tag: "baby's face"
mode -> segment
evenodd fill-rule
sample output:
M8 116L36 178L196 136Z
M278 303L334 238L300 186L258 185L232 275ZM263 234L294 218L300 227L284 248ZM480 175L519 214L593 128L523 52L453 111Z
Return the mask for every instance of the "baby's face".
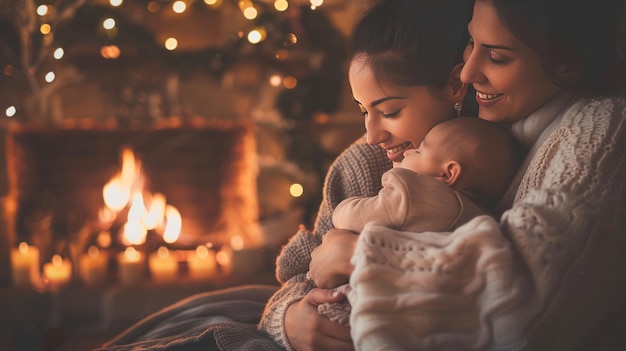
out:
M417 149L408 150L404 152L404 159L398 166L415 172L423 175L435 177L443 175L442 162L438 152L439 151L439 138L442 137L436 127L434 128L424 138Z

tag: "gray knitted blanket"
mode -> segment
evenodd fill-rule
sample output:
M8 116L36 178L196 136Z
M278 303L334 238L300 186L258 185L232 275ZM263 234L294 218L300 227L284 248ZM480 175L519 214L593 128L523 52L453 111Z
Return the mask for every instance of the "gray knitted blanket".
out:
M239 287L197 294L152 314L135 324L94 351L129 351L162 350L173 351L196 350L220 350L224 351L253 350L266 351L283 350L269 335L256 328L268 300L278 288L273 286L249 285Z

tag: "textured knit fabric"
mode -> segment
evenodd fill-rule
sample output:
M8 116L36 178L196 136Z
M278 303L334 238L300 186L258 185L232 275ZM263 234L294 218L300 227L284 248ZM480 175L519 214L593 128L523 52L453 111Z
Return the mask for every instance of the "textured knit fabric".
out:
M448 231L453 230L473 218L482 215L490 215L488 211L479 207L466 197L442 182L430 176L425 176L404 168L396 167L386 172L382 177L382 188L375 197L351 197L341 202L335 209L333 213L333 223L335 227L360 233L368 222L374 222L388 228L419 233L425 231ZM340 303L325 303L318 306L318 312L341 325L348 326L351 309L350 303L345 301ZM337 288L345 293L350 290L348 285Z
M360 233L368 222L375 222L393 229L416 232L429 231L450 231L478 215L489 214L485 209L479 207L466 197L442 182L432 177L419 174L407 169L396 167L385 173L382 178L382 188L375 197L352 197L341 202L333 212L333 223L335 227Z
M349 197L360 196L375 196L381 188L381 179L384 172L391 169L392 165L385 152L382 148L365 143L364 138L360 138L340 155L332 164L327 174L323 191L323 201L320 206L313 232L301 230L288 242L277 259L277 279L284 285L270 300L261 320L260 328L268 333L282 346L290 350L294 350L288 341L284 327L284 320L287 309L291 304L300 300L315 286L311 280L307 280L305 276L309 268L311 251L320 244L322 236L332 228L332 212L341 201Z
M350 280L351 290L348 296L352 304L351 331L357 350L574 350L610 312L626 300L626 97L585 100L573 100L561 95L522 122L540 130L529 133L528 126L513 126L518 136L525 135L534 139L526 142L531 151L511 209L504 213L499 223L488 216L478 217L451 233L424 233L417 235L370 224L361 234L352 261L355 268ZM548 123L528 123L548 118Z

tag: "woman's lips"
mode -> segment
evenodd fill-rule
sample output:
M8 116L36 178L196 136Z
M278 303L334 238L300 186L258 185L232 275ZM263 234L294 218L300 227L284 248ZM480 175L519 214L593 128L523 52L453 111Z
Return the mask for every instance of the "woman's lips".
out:
M404 157L404 151L411 148L413 144L410 142L405 142L405 143L395 146L391 148L388 148L382 147L387 151L387 155L390 160L394 162L401 162Z
M478 91L476 91L476 100L480 107L489 107L493 105L499 101L499 99L504 95L502 94L489 94Z

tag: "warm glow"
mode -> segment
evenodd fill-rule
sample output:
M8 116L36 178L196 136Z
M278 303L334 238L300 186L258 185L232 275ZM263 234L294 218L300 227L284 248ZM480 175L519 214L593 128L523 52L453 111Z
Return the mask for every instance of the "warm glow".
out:
M115 211L119 211L123 209L127 205L130 198L130 189L123 184L121 179L114 178L105 185L103 189L103 195L106 206Z
M256 44L262 41L266 38L266 33L265 29L261 28L256 28L258 29L251 30L248 34L247 38L250 43L255 44Z
M141 164L137 161L136 161L132 150L124 147L122 154L122 169L120 173L112 178L103 188L103 196L105 204L114 211L119 211L128 205L132 191L136 188L141 188L143 180L141 177Z
M123 0L110 0L110 5L114 7L119 7L121 4L122 6Z
M290 89L294 89L297 85L297 80L296 78L292 76L288 76L283 80L283 84L285 88Z
M144 204L143 197L141 193L137 193L133 195L133 199L130 206L128 213L128 221L139 222L143 220L147 212Z
M178 210L174 207L168 204L165 209L166 226L164 231L163 238L166 243L172 243L176 241L180 235L182 226L182 219L180 214Z
M225 267L229 266L231 259L231 255L226 250L222 249L216 255L216 262L221 265Z
M25 242L21 242L18 247L19 252L23 255L27 255L29 250L29 245Z
M160 193L155 193L152 197L149 208L145 215L143 219L144 224L148 230L154 229L161 225L165 214L166 200L164 195Z
M282 78L280 75L276 74L271 76L269 81L272 86L276 87L280 86L282 82Z
M48 12L48 6L46 5L41 5L39 6L38 6L36 11L39 16L43 16L47 14Z
M310 0L311 5L314 7L318 7L322 5L324 1L322 0Z
M148 11L152 13L155 13L159 11L160 10L160 6L158 2L156 1L150 1L147 6Z
M125 245L140 245L145 243L147 235L147 231L144 225L136 221L130 221L124 224L124 230L123 241Z
M119 58L121 52L119 47L115 45L106 45L101 48L100 53L103 58L108 59L115 59Z
M287 10L288 6L288 2L285 0L277 0L274 2L274 6L277 11L282 11L280 12Z
M217 2L217 0L204 0L204 3L211 6L216 4Z
M109 30L115 28L116 22L113 18L107 18L103 21L102 25L104 29Z
M40 33L44 34L45 35L50 33L51 29L51 28L50 24L45 23L40 26Z
M186 10L187 6L185 2L178 0L180 1L176 1L172 4L172 8L175 13L182 13Z
M293 33L289 33L288 36L288 40L290 44L296 44L298 40L297 36Z
M56 267L60 267L62 265L63 261L62 257L60 255L56 254L52 257L51 263Z
M258 13L257 9L251 6L244 9L243 12L244 17L249 20L255 19L257 17Z
M290 190L289 191L291 196L296 198L302 196L303 194L303 190L304 190L302 185L297 183L295 183L290 186Z
M98 247L92 245L88 248L88 252L87 252L89 257L93 258L97 258L99 255L99 251Z
M47 83L50 83L54 81L56 76L54 72L51 71L47 73L44 78Z
M239 235L234 235L232 238L231 236L230 245L233 250L242 250L244 247L244 242L243 238Z
M138 261L140 258L140 256L136 249L133 247L127 247L125 250L124 254L125 258L129 261Z
M9 106L5 111L6 116L9 117L13 117L16 113L17 111L15 106Z
M63 48L60 48L60 47L56 49L55 50L53 53L53 57L58 60L62 58L64 56L64 52Z
M111 245L112 241L111 235L109 231L101 231L98 235L96 240L99 246L104 247L109 247Z
M162 246L160 246L157 251L157 254L159 258L163 259L167 259L169 256L169 251L166 247Z
M178 45L178 43L177 39L173 38L169 38L165 41L164 45L166 49L171 51L175 50Z
M204 259L208 257L209 253L208 247L201 245L197 247L195 251L197 257L201 259Z

